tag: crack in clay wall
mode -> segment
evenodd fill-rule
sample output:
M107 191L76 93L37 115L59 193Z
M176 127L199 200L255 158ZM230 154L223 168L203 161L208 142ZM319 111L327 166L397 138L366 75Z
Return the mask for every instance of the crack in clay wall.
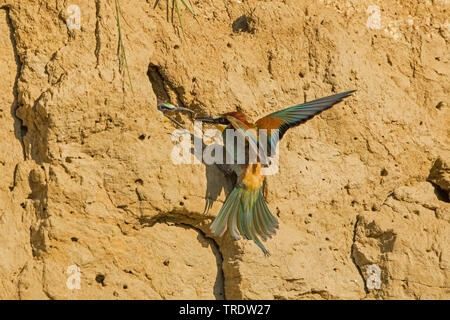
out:
M14 99L10 111L12 116L14 120L14 132L15 138L19 140L22 147L25 160L25 149L23 139L27 132L27 127L23 125L22 121L16 114L18 107L18 80L20 76L22 64L20 60L19 56L17 52L16 43L14 36L14 30L10 16L8 8L5 8L6 16L6 22L9 28L9 32L10 38L11 43L14 54L14 61L16 65L16 73L14 81L13 90L12 88ZM4 69L1 70L7 70L6 68Z
M184 228L190 228L194 230L199 233L198 240L201 243L208 243L211 248L213 253L216 258L217 268L217 273L216 280L214 284L214 295L216 299L221 300L226 300L225 292L226 294L225 286L226 282L224 273L222 265L223 265L223 257L218 244L213 238L207 236L203 230L197 227L185 223L179 222L175 219L170 218L166 218L162 220L159 220L155 223L165 223L173 221L175 226L180 226Z
M15 37L15 32L8 7L1 7L0 12L0 70L1 74L0 89L0 143L1 147L0 162L0 243L3 243L0 250L0 298L15 298L17 293L17 276L23 267L31 258L31 253L29 228L33 220L33 213L26 209L20 181L23 176L19 168L19 164L24 162L25 155L23 137L26 133L26 129L16 114L18 106L18 81L21 70L21 63L17 53Z

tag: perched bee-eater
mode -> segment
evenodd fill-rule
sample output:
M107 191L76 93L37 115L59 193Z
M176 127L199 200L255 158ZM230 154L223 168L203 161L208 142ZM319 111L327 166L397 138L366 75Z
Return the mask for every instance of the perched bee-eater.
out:
M265 255L269 255L268 251L261 242L275 234L278 227L278 220L271 213L263 196L262 191L263 176L261 174L261 165L267 164L266 156L259 154L256 163L233 164L230 166L237 176L236 185L226 200L210 228L215 236L222 236L228 228L231 234L236 240L240 239L240 235L247 239L251 239L261 248ZM346 98L352 94L353 90L344 92L301 104L279 111L270 114L260 119L254 123L250 123L242 112L229 112L215 118L209 117L195 118L198 120L224 126L227 129L232 129L244 136L246 143L246 149L260 150L260 145L264 145L273 152L279 140L283 137L287 130L302 123ZM236 155L236 147L232 150L225 150L228 154ZM256 132L262 129L266 131L266 135L261 135ZM225 136L225 129L223 133L224 144L226 149ZM264 144L260 139L267 139ZM268 150L264 150L267 156Z

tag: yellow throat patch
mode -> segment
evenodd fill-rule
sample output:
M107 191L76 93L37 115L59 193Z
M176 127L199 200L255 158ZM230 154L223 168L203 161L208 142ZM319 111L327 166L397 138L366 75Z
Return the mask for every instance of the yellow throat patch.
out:
M226 129L227 125L214 124L214 125L218 131L219 130L222 134L225 129Z

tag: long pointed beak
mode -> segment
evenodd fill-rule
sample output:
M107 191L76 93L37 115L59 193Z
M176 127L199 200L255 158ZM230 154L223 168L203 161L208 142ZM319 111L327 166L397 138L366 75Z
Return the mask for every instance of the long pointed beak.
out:
M185 129L183 125L180 124L180 123L170 116L166 114L163 114L163 116L167 118L183 129Z
M211 117L197 117L199 118L195 118L194 120L199 121L211 123L214 123L215 121L215 119Z

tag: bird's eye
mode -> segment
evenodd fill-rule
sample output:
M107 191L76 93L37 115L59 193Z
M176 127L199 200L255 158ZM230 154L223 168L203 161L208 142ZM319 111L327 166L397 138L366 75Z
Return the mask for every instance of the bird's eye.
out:
M220 118L219 122L223 124L225 123L225 118Z

